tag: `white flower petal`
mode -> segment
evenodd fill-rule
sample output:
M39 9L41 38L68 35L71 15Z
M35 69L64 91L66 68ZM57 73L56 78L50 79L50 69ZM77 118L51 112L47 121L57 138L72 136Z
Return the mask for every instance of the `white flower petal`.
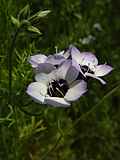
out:
M66 76L69 69L70 68L72 63L71 60L66 60L66 61L62 63L62 64L58 69L57 73L57 77L61 79L65 79Z
M46 60L47 58L48 57L42 54L38 54L33 56L32 56L28 58L29 63L31 64L33 68L35 68L39 65L37 64L44 63Z
M66 60L65 59L63 56L59 55L51 55L49 56L48 57L46 61L46 63L49 63L55 65L59 65Z
M86 71L85 76L86 76L94 78L98 80L104 85L107 83L103 80L103 79L98 77L94 74L88 73Z
M74 67L79 71L81 71L80 65L74 60L72 60L72 66Z
M32 83L28 86L27 91L26 91L28 95L30 95L36 102L41 103L46 103L44 102L45 96L47 93L47 86L41 83L37 82L34 82Z
M47 85L47 84L53 80L56 80L57 78L57 72L58 74L57 70L54 70L48 74L44 73L39 73L35 75L35 80L42 83Z
M68 91L65 96L64 98L68 101L75 101L76 100L81 96L87 91L87 83L86 82L82 80L83 81L81 81L69 89L68 90Z
M78 67L76 63L75 65L75 62L72 61L72 64L69 68L65 78L66 79L68 83L70 83L75 80L78 76L79 74L80 68L79 64Z
M71 56L73 61L74 59L79 65L81 61L81 53L80 52L76 47L72 46L71 45L70 50Z
M47 84L49 79L48 78L48 74L44 73L38 73L35 75L35 79L37 82L41 82L42 83Z
M90 66L88 67L96 66L98 63L98 61L96 57L93 53L89 52L81 52L79 60L79 64L83 66L83 65Z
M100 77L103 76L104 76L111 72L113 69L111 66L104 64L102 65L97 65L95 71L95 75Z
M55 107L66 107L70 106L70 103L65 100L64 98L54 97L46 97L45 100L46 104L48 104Z
M39 72L44 73L49 73L53 70L56 69L55 66L49 63L45 63L47 62L43 63L40 63L37 67L37 72L38 72L41 73Z

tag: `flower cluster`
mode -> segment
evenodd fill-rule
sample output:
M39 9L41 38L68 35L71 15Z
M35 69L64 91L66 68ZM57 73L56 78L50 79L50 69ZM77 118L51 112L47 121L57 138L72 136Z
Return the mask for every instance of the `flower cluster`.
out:
M78 100L86 91L87 93L87 82L90 77L99 80L102 84L106 84L106 83L101 77L106 75L111 72L113 68L107 64L103 64L99 65L98 60L94 54L90 52L80 52L75 46L71 45L70 45L68 49L60 52L53 55L46 56L42 54L38 54L30 57L29 59L29 63L31 64L35 71L35 82L31 83L28 87L27 90L27 94L31 96L36 102L43 104L48 104L55 107L66 107L70 106L72 101Z

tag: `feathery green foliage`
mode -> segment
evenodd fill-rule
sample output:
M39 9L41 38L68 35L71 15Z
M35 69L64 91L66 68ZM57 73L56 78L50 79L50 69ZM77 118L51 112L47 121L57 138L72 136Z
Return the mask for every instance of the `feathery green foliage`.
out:
M45 1L33 0L28 1L26 0L17 1L11 0L0 0L0 77L0 159L5 160L114 160L120 160L120 141L119 137L120 131L120 117L120 47L119 42L120 24L119 17L120 3L119 1L105 0L106 1L96 0L87 1L89 0L43 0ZM43 106L32 101L30 97L26 93L26 88L29 83L33 81L34 77L32 69L28 63L28 57L38 52L45 53L54 53L56 45L59 51L67 47L70 44L74 44L82 51L91 51L95 53L102 63L105 63L106 61L114 67L114 71L109 75L104 78L108 81L106 86L100 85L98 81L92 80L88 83L89 92L77 102L73 104L71 108L54 108Z

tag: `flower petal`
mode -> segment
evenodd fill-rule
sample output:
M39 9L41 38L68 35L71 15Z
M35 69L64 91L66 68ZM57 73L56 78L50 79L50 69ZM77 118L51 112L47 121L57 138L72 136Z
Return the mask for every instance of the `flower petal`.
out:
M96 66L95 75L100 77L103 76L104 76L111 72L113 69L111 66L104 64L102 65L98 65Z
M83 65L92 66L90 65L96 66L98 63L98 61L96 57L93 53L89 52L82 52L81 55L81 59L80 64Z
M37 64L44 63L46 60L47 58L48 57L42 54L38 54L33 56L32 56L28 58L29 63L31 64L33 68L35 68L39 65Z
M49 73L53 70L56 69L55 66L49 63L40 63L39 65L38 63L37 70L39 73Z
M65 61L65 58L63 56L59 55L52 55L48 56L48 57L46 61L46 63L49 63L54 65L58 65Z
M79 71L81 71L80 65L74 60L72 60L72 66L74 67Z
M78 83L69 89L64 98L68 101L75 101L76 100L81 96L87 91L87 83L86 82L82 80L83 81L79 81L79 83Z
M35 75L35 80L42 83L47 85L51 80L56 80L57 78L55 77L57 77L56 73L57 75L56 70L54 70L48 74L44 73L39 73Z
M44 73L38 73L35 75L35 79L38 83L39 82L46 84L48 83L48 74Z
M72 60L72 64L69 68L65 78L66 79L68 83L70 83L75 80L76 80L76 79L78 76L79 75L80 67L78 64L73 61Z
M68 71L72 64L72 61L70 60L66 60L66 61L62 63L62 64L58 69L57 73L57 77L61 79L65 79L66 76Z
M35 82L31 83L28 87L26 93L27 91L27 94L31 96L35 101L39 103L43 103L44 105L45 101L44 103L45 96L47 93L47 86L41 83L38 82Z
M65 98L53 97L46 97L45 99L45 103L55 107L66 107L70 106L70 103L65 100L63 99Z
M80 54L80 52L75 46L71 44L70 46L69 44L69 48L70 52L76 52Z
M80 52L77 48L72 45L69 46L71 47L69 47L72 59L75 60L79 65L80 63L81 57L81 53Z
M85 75L86 76L94 78L98 80L104 85L107 83L103 80L103 79L98 77L94 74L93 74L86 72Z

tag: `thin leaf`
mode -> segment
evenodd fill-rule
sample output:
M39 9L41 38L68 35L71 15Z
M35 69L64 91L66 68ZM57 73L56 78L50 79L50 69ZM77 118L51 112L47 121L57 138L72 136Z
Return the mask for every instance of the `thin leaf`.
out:
M40 18L47 16L51 11L49 10L45 10L47 11L42 11L38 12L37 16Z
M29 16L30 12L30 6L27 4L25 7L20 10L18 17L20 18L21 17L25 17Z
M32 20L36 20L40 18L42 18L48 15L51 11L50 10L46 10L44 11L40 11L35 14L28 19L29 21Z
M18 28L20 27L20 21L14 17L12 16L11 15L11 20L14 25Z
M33 26L28 26L27 30L31 32L37 33L37 34L41 35L42 34L38 28Z

